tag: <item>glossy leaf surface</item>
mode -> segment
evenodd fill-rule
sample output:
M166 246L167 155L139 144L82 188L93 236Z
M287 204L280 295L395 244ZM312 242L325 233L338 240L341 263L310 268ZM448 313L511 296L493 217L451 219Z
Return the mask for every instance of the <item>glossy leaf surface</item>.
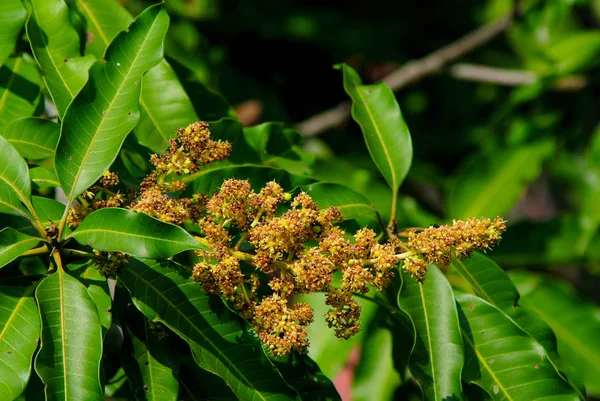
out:
M25 161L8 141L0 136L0 155L2 155L3 163L0 167L0 211L6 213L24 216L26 215L26 208L22 203L29 204L31 193L31 185L27 165Z
M1 67L13 50L15 46L18 36L22 29L27 15L25 8L20 0L5 0L0 3L0 65Z
M42 79L35 65L29 56L22 56L10 58L0 67L0 126L4 125L16 119L33 115L42 97L41 87Z
M1 129L0 134L11 143L23 158L32 159L41 159L53 156L60 136L60 125L52 121L39 118L20 118L12 121Z
M40 242L40 238L33 237L22 233L9 227L0 230L0 268L11 262L25 252L35 247Z

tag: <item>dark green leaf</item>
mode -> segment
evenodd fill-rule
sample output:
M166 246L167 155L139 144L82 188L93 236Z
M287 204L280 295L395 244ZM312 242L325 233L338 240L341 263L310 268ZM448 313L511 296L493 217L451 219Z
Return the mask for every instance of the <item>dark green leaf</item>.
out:
M60 185L58 179L55 174L51 171L43 167L32 167L29 171L30 178L35 188L44 188L59 187Z
M419 384L426 400L462 400L461 377L464 362L463 349L454 295L450 286L442 272L434 265L430 265L426 279L423 284L418 282L403 271L403 284L398 296L398 306L410 317L415 329L415 340L409 362L409 368L412 374Z
M27 14L21 0L5 0L0 3L0 66L2 66L15 47L16 42L23 27Z
M235 401L239 400L232 391L221 378L199 367L190 356L190 358L182 361L179 372L180 393L179 396L184 401Z
M522 272L518 272L511 276L522 294L522 304L536 312L550 325L558 338L558 350L562 358L574 366L585 383L588 394L596 397L600 396L600 383L598 379L600 375L600 308L588 301L582 300L568 284L556 280Z
M87 216L70 237L85 245L89 245L96 249L104 251L117 251L145 258L166 258L187 250L196 249L211 250L204 245L195 240L192 236L180 227L158 220L146 214L118 208L104 208L96 211Z
M27 24L27 32L32 51L41 69L45 84L54 102L59 118L63 117L68 106L88 80L88 71L94 60L93 56L81 57L80 48L80 38L71 21L71 12L65 0L30 0L32 6L30 15Z
M467 294L457 295L461 328L465 345L466 361L463 373L463 380L475 383L485 390L495 400L527 400L547 398L558 401L563 400L579 400L578 394L559 375L554 366L549 360L545 349L529 335L520 329L500 310L478 297Z
M142 96L140 102L143 111L138 124L134 131L139 142L156 153L163 153L167 148L169 139L174 137L177 129L187 126L198 119L190 100L188 96L168 62L164 60L145 74L142 83Z
M286 382L298 392L302 400L327 401L341 401L341 398L332 382L321 370L317 363L306 355L301 355L295 352L286 357L278 359L275 363L275 365L284 378Z
M162 322L186 341L191 347L195 360L202 368L223 378L232 389L239 399L261 399L284 400L297 399L297 395L287 385L279 373L264 353L261 345L252 332L247 331L242 321L225 308L220 299L204 294L198 284L187 278L190 273L175 264L166 262L162 264L150 261L145 264L138 260L133 259L119 275L120 280L130 292L134 303L149 320Z
M3 399L12 400L22 393L25 388L30 376L32 359L35 350L36 350L41 328L39 314L33 295L34 286L29 287L0 287L0 338L0 387Z
M250 147L245 138L242 125L238 120L228 117L210 123L211 138L226 141L232 144L232 151L227 159L230 162L239 164L260 162L260 160L255 151Z
M474 159L458 177L448 196L448 213L452 218L463 219L474 217L488 217L492 218L507 213L517 201L527 184L539 176L543 161L550 156L554 148L553 142L544 141L496 152L490 155Z
M16 57L8 59L0 68L0 126L8 123L16 119L33 115L42 98L41 86L42 80L33 60L26 54L21 57Z
M22 118L12 121L2 128L1 135L10 142L23 158L32 159L41 159L53 156L60 136L60 125L47 119L35 118L27 117L29 118Z
M246 141L256 152L260 156L262 160L266 160L271 157L276 156L284 156L289 153L293 146L301 142L301 136L294 130L285 126L284 124L280 123L267 122L256 126L244 128L244 134Z
M96 400L100 401L104 400L100 379L100 364L102 353L102 329L97 313L97 309L86 288L76 279L71 277L60 266L57 272L41 281L35 293L41 316L42 328L41 348L35 359L35 368L45 385L46 400Z
M140 84L143 73L157 64L162 59L162 44L168 24L168 17L164 9L159 5L148 8L136 18L127 32L123 32L116 37L107 50L103 61L95 62L90 71L90 79L68 108L63 121L60 140L55 158L55 165L58 176L69 202L95 182L114 160L126 136L137 123L139 119Z
M22 233L12 228L8 227L0 230L0 268L9 263L27 251L35 247L40 242L40 238L32 237Z
M396 193L410 169L412 159L412 145L411 136L393 92L384 82L374 85L363 85L358 74L349 66L343 64L337 67L343 71L344 88L352 100L352 115L355 121L360 125L369 151L374 162L392 190Z
M343 185L326 183L317 183L301 187L305 192L309 194L322 210L333 205L341 210L345 220L368 217L369 216L374 217L375 210L366 197L359 193Z

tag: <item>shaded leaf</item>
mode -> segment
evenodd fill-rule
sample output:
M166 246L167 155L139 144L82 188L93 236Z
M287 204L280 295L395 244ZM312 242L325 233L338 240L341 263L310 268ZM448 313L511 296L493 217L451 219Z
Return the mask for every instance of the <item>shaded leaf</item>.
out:
M127 32L123 32L116 37L107 50L103 61L96 62L91 68L89 81L76 97L64 116L59 143L55 158L55 167L69 203L98 179L114 160L126 136L137 123L139 118L140 81L143 73L157 64L162 59L162 44L168 24L168 17L162 6L158 5L147 9L138 16Z
M8 59L0 68L0 126L8 123L16 119L33 115L42 98L42 94L41 89L42 79L33 61L26 55L21 56Z
M553 142L544 141L500 151L496 151L492 154L475 159L456 177L456 181L450 191L448 198L448 213L452 218L463 219L474 217L493 217L506 214L516 202L527 185L540 175L542 163L552 152L554 148Z
M33 167L29 170L29 174L34 187L37 188L44 188L59 187L60 185L59 181L55 174L51 171L43 167Z
M1 67L10 55L15 47L16 42L23 27L27 14L21 0L5 0L0 3L0 65Z
M360 125L370 154L374 162L392 190L396 193L409 170L412 160L412 143L409 130L404 120L394 94L390 88L384 83L373 85L363 85L359 76L351 67L341 63L337 68L342 69L344 88L352 100L352 115L355 121Z
M26 117L14 120L3 127L0 133L4 138L8 140L23 158L32 159L41 159L53 156L60 136L60 125L47 119Z
M184 401L237 401L238 399L232 391L221 378L199 367L191 357L182 361L179 372L180 393L179 396Z
M403 284L398 296L398 306L411 318L415 331L415 340L409 362L409 368L412 374L419 384L426 400L463 400L461 385L461 372L464 362L463 349L454 295L450 286L442 272L434 265L430 265L425 282L420 284L406 273L402 272Z
M337 207L342 213L345 220L361 218L369 216L374 217L375 210L366 197L359 193L343 185L326 183L316 183L301 187L303 191L309 194L322 210L331 206Z
M100 401L104 399L100 380L100 364L102 353L102 330L96 307L87 290L78 280L72 277L59 266L58 271L42 280L35 293L42 321L41 348L35 359L35 368L45 385L46 400L96 400Z
M298 392L302 400L327 401L332 400L341 401L340 396L331 380L322 372L318 364L306 355L301 355L295 352L284 358L279 358L275 361L275 365L284 378L286 382Z
M0 287L0 338L0 391L4 399L13 400L24 391L30 376L32 359L37 346L41 327L39 315L33 295L34 286L28 287L16 287Z
M184 230L178 226L160 221L146 214L118 208L105 208L96 211L87 216L70 236L83 245L89 245L96 249L104 251L117 251L145 258L166 258L187 250L200 249L211 251L211 249L200 243Z
M242 125L238 120L228 117L210 123L211 138L218 140L227 141L232 144L232 150L227 160L233 163L238 163L242 164L259 162L260 160L257 154L249 145L246 141Z
M162 264L150 261L146 263L133 259L119 275L120 280L130 292L134 303L149 320L162 322L190 345L194 358L200 367L223 378L239 399L261 399L284 400L297 399L297 395L288 386L263 351L261 345L253 333L247 331L241 320L227 309L218 298L205 295L193 280L188 279L190 273L175 264L166 262Z
M40 242L40 238L33 237L22 233L12 228L8 227L0 230L0 268L9 263L27 251L35 247Z
M485 390L494 400L527 400L547 398L554 400L579 400L577 393L561 378L548 358L545 349L530 336L519 328L500 310L478 297L467 294L457 295L461 329L465 346L465 367L463 373L463 380L475 383Z
M32 5L30 15L27 24L27 32L32 51L40 67L47 88L54 102L59 118L63 117L68 106L88 80L88 71L94 60L93 56L81 57L80 48L80 38L71 21L71 12L65 0L30 0Z
M567 283L541 276L522 272L517 272L510 274L522 294L522 304L536 312L550 325L558 338L558 350L562 358L574 366L585 383L589 395L596 397L600 396L600 384L597 379L600 375L600 308L588 301L581 299Z

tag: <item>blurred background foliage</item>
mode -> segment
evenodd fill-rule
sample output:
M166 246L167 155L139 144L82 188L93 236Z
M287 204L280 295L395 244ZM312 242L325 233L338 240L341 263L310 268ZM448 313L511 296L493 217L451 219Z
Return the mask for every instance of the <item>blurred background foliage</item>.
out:
M474 30L513 13L515 18L502 32L480 46L395 92L412 135L414 154L413 166L402 188L398 208L399 226L426 226L472 216L505 216L510 224L502 244L489 255L505 269L520 273L514 276L526 304L535 303L563 342L569 343L570 329L587 348L582 353L561 349L564 359L581 367L576 355L589 354L588 360L583 362L590 370L582 373L591 395L600 395L596 382L600 382L600 310L597 306L600 264L600 128L598 124L600 63L600 0L449 1L333 1L265 0L243 1L211 0L169 0L167 4L172 20L165 51L172 63L185 69L185 80L198 82L216 94L204 109L223 115L221 97L233 106L244 126L269 121L282 121L291 127L346 100L340 73L330 67L344 61L358 70L366 83L377 82L405 63L422 58ZM343 184L365 195L387 222L392 194L369 156L359 126L347 118L344 123L325 127L297 142L292 155L271 164L325 181ZM312 329L312 355L328 376L344 381L344 360L357 358L351 351L362 342L363 357L355 370L354 398L367 400L405 397L410 382L399 388L400 378L393 370L390 351L393 339L382 318L365 304L364 331L351 342L340 342L317 321ZM572 327L568 317L574 307L588 310L583 327ZM152 2L137 0L120 0L134 15ZM565 284L559 295L548 289ZM559 323L547 316L565 316ZM478 75L476 67L483 67L484 75ZM572 303L556 301L563 296Z

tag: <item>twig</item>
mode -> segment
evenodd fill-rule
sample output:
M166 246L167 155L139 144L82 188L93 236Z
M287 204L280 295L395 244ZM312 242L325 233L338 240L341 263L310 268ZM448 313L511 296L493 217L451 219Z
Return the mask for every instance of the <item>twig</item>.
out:
M383 80L391 89L395 91L417 80L438 70L449 62L456 59L482 45L506 29L513 20L511 15L481 27L450 44L439 49L419 60L409 62L386 76ZM317 135L329 128L340 124L346 120L350 113L351 103L346 101L333 108L318 114L300 123L296 127L303 136L312 136Z

